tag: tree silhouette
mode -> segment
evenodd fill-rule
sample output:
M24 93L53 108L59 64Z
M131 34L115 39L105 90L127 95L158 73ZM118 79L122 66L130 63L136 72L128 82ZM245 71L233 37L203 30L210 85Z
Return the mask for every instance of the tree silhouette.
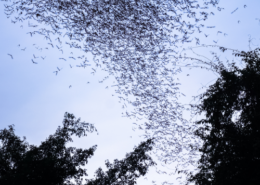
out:
M87 184L85 185L97 185L104 184L123 185L132 185L136 184L136 179L141 176L144 176L147 172L149 167L157 164L151 160L153 159L148 155L145 153L153 149L151 145L154 144L153 140L149 138L146 142L142 142L139 146L134 149L134 151L126 155L126 158L122 160L114 160L113 164L108 161L106 161L106 166L108 169L108 171L104 173L100 167L96 172L96 178L92 180L88 180Z
M30 145L25 141L26 137L22 140L14 134L14 128L11 124L8 129L0 130L0 138L1 142L0 149L0 184L5 185L15 185L19 184L28 185L33 185L37 184L42 185L74 185L70 181L71 179L75 180L77 185L82 185L83 175L87 175L86 170L81 167L87 164L89 158L93 155L97 147L96 145L88 149L83 149L72 147L65 147L65 143L73 141L71 136L75 135L79 137L86 136L86 132L91 132L96 131L95 127L91 124L83 122L80 122L80 119L76 119L73 114L65 113L63 123L63 127L58 127L54 135L50 135L39 147L32 145ZM105 163L109 169L107 175L100 176L101 172L104 174L100 168L97 172L98 175L96 180L89 180L88 185L93 184L97 181L104 184L120 184L119 180L128 182L134 184L137 178L146 174L149 167L155 165L151 158L146 153L152 149L153 140L149 138L146 142L142 142L134 151L127 155L126 159L119 161L117 159L113 165L108 162Z
M230 70L222 69L221 76L205 93L200 96L202 103L197 107L197 113L206 113L206 118L196 123L204 125L196 130L196 135L200 137L204 142L203 146L200 150L202 154L199 164L199 171L194 175L190 174L189 181L199 185L235 185L250 184L255 185L260 182L260 172L259 168L260 162L260 127L259 123L260 117L260 61L259 54L260 48L249 52L236 52L236 56L242 57L242 61L246 64L245 68L240 69L233 63Z

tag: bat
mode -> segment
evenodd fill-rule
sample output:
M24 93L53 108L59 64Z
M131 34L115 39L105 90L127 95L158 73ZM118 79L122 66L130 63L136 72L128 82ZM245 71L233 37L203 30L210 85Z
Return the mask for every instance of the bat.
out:
M239 9L237 8L232 12L230 13L232 14Z
M7 54L12 58L13 60L13 56L11 54Z
M32 59L31 59L34 64L39 64L36 62Z

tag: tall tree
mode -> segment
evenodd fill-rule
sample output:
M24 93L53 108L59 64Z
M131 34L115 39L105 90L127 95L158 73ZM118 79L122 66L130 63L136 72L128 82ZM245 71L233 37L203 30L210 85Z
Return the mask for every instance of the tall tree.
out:
M42 185L73 185L70 180L75 180L77 185L82 185L83 175L87 175L86 170L81 167L87 164L89 158L92 157L97 146L94 146L88 149L78 149L74 147L66 147L65 144L73 141L71 136L75 135L79 137L86 136L86 132L91 132L96 131L95 127L91 124L83 122L80 122L80 119L76 119L73 114L66 113L63 122L63 127L58 127L54 135L50 135L39 147L33 145L29 145L25 140L25 138L22 140L14 134L14 128L11 124L8 129L0 130L0 139L1 143L0 148L0 185L16 185L20 184L27 185L33 185L37 184ZM149 167L155 165L151 158L147 153L152 149L153 140L149 138L146 142L142 142L139 146L135 148L133 152L127 154L126 159L120 160L115 160L115 164L111 164L107 160L106 164L109 169L109 171L105 174L101 169L97 170L97 179L88 181L87 185L97 184L96 181L100 184L123 184L126 182L129 184L134 184L137 178L146 174Z
M197 108L198 113L206 113L206 118L196 123L203 126L196 130L196 135L200 137L204 142L203 146L200 150L202 154L199 164L199 171L194 175L190 174L189 181L199 185L241 185L248 184L255 185L260 183L260 172L259 168L260 162L260 125L259 123L260 117L260 48L253 51L236 53L236 56L242 57L242 61L246 64L246 68L239 68L233 63L229 71L222 67L221 76L205 93L200 96L202 102Z

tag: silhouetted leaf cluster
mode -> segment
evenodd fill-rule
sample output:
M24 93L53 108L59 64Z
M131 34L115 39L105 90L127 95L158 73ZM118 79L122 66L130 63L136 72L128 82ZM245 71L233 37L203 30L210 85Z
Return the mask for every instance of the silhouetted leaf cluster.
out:
M9 129L0 130L0 139L1 143L0 148L0 185L16 185L20 184L25 185L75 185L69 181L74 179L77 185L82 185L83 176L87 175L86 170L81 167L87 164L89 158L92 157L97 147L96 145L88 149L84 149L72 147L66 147L65 144L73 141L71 136L75 135L79 137L86 136L86 132L91 132L96 131L95 127L91 124L83 122L80 122L80 119L76 119L73 114L65 113L63 124L63 127L58 127L54 135L50 135L39 147L32 145L30 145L25 141L26 137L22 140L14 134L14 126L10 124ZM155 165L151 158L146 153L152 149L153 140L151 138L145 142L143 142L131 153L127 155L125 160L120 161L116 159L114 164L106 163L109 170L105 176L99 173L105 174L100 168L97 172L97 178L87 183L88 185L97 183L102 184L122 184L117 180L126 181L133 184L137 178L146 174L149 167Z
M132 185L136 184L136 179L141 176L144 176L147 172L149 167L152 166L156 165L156 164L149 155L145 153L152 150L152 144L154 144L153 140L149 138L146 142L142 142L139 146L134 149L134 151L126 155L126 158L122 160L115 160L113 164L108 161L106 161L106 166L108 169L108 171L104 173L100 167L96 172L96 179L90 180L88 181L86 185L123 185L127 184L128 185Z
M235 56L242 58L246 65L244 69L239 69L234 63L229 70L221 70L221 76L205 93L200 96L202 102L198 107L198 113L206 113L206 118L196 122L204 126L196 130L196 135L200 137L204 142L202 149L201 147L202 156L199 162L199 173L189 176L189 181L192 181L199 185L239 185L250 184L255 185L260 182L260 172L259 168L260 162L260 126L259 122L260 118L260 57L259 53L260 49L248 52L241 52L235 53Z

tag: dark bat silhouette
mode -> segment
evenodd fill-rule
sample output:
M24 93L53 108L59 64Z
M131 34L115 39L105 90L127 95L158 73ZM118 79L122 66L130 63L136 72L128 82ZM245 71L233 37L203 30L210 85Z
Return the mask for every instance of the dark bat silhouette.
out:
M32 59L31 59L34 64L39 64L36 62Z
M31 32L26 33L31 35L32 38L32 35L35 33Z
M59 58L59 59L64 60L66 61L67 60L63 58Z
M47 43L50 45L53 47L54 47L52 43Z
M13 60L13 56L11 54L7 54L12 58Z
M232 14L239 9L237 8L232 12L230 13Z
M36 57L33 53L34 58L38 58L40 57Z

